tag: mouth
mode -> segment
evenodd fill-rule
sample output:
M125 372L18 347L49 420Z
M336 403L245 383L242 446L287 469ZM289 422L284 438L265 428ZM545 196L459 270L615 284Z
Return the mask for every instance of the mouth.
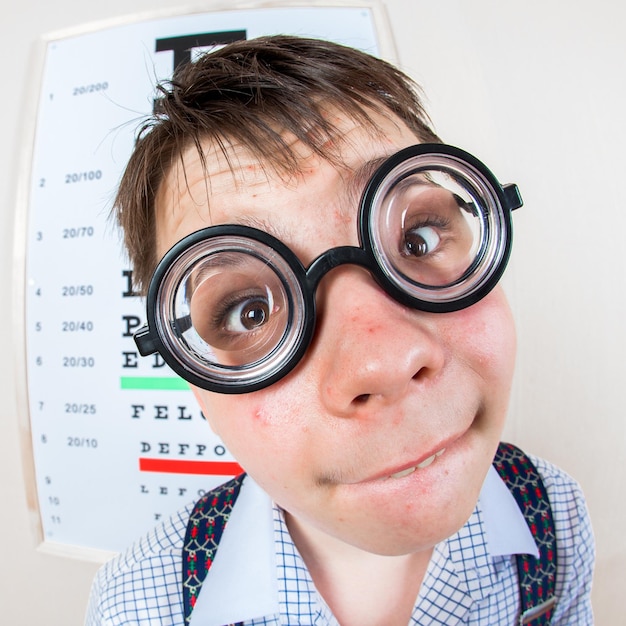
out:
M411 474L418 470L428 467L438 458L444 453L446 449L442 448L416 465L411 466L388 475L383 476L377 480L383 481L402 478Z
M318 483L322 485L334 485L341 484L346 486L355 485L371 485L380 484L391 481L398 481L414 474L418 476L423 472L426 478L426 470L433 464L437 465L440 457L445 454L444 461L451 454L453 459L458 452L459 448L463 448L463 442L466 438L469 428L451 435L442 439L428 450L424 452L424 456L419 457L396 464L390 464L384 469L379 469L368 475L367 474L356 477L352 474L350 475L337 472L323 477Z

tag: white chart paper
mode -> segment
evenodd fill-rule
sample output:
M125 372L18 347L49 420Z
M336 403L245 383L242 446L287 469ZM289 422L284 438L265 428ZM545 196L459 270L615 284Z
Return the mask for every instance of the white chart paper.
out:
M28 194L26 239L25 312L26 357L28 408L41 528L44 542L117 552L164 517L238 471L238 466L207 426L186 384L169 370L158 357L140 358L131 335L144 318L144 303L130 290L130 268L120 246L120 236L109 216L116 185L130 153L139 121L151 111L157 82L171 77L175 62L200 52L195 44L281 32L326 38L380 53L370 2L366 7L290 7L249 9L176 16L118 25L47 41ZM187 51L189 35L197 35L193 50Z

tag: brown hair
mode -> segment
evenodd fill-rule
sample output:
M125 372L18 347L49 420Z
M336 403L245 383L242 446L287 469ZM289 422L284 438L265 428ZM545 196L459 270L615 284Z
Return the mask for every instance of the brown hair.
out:
M298 158L285 140L285 131L329 161L339 157L328 152L328 139L341 139L327 113L330 107L376 130L368 114L372 109L395 114L424 142L439 142L421 103L418 87L405 75L387 62L354 49L326 41L287 36L270 36L233 43L209 53L179 69L172 81L157 86L160 93L154 113L140 128L134 151L128 163L115 200L116 217L124 232L124 241L134 268L134 283L145 292L157 262L155 214L155 198L161 182L189 146L195 145L203 160L202 143L208 140L218 145L228 160L228 147L231 141L242 144L261 162L279 172L294 173L298 171Z

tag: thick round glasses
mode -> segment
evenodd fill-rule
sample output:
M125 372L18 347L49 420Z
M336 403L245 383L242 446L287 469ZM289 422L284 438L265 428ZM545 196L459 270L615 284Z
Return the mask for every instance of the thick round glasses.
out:
M307 269L284 243L262 230L239 225L218 225L198 231L178 242L159 263L150 284L147 299L147 324L134 335L141 355L159 352L170 367L187 381L202 388L221 393L241 393L259 390L277 381L293 369L306 352L315 329L315 291L324 274L343 263L365 267L387 293L403 305L428 312L443 313L459 310L478 302L496 285L508 261L512 238L510 211L523 205L516 185L501 186L491 172L473 156L449 145L423 144L404 149L386 160L369 181L361 199L358 218L359 247L337 247L322 253Z

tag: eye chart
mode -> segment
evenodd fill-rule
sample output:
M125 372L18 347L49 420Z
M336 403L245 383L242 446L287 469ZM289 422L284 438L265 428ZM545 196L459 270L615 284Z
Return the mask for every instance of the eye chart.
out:
M102 552L117 552L169 514L199 497L203 492L241 470L209 428L186 383L173 374L159 356L140 358L131 335L144 321L144 302L131 291L132 271L121 247L121 236L109 215L116 187L132 148L137 128L153 108L156 82L171 78L174 68L215 44L272 33L289 33L335 40L393 60L393 51L380 4L372 0L332 3L245 3L245 8L228 2L229 10L158 16L95 27L47 38L43 43L38 112L33 132L30 170L24 174L23 249L15 256L23 258L24 267L16 269L21 308L17 313L17 330L23 337L23 431L28 433L27 456L35 477L30 496L38 519L38 533L46 549L87 558L102 558Z

